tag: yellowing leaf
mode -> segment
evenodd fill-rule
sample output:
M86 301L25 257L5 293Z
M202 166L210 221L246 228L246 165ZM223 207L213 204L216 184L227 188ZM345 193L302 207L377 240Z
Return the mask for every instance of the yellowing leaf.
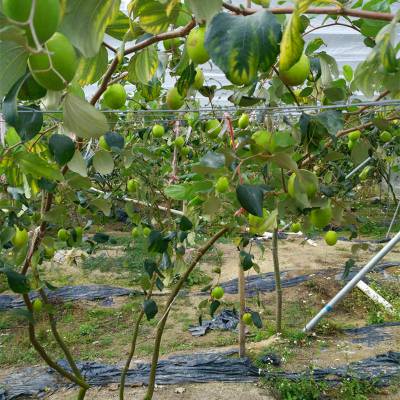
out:
M134 55L131 60L128 67L128 80L135 83L138 82L143 84L147 84L152 79L156 72L159 64L157 49L154 45L147 47Z
M77 71L75 77L80 85L83 86L95 83L99 80L107 69L108 61L108 56L106 48L103 45L98 53L98 54L93 57L89 58L81 58L79 62Z

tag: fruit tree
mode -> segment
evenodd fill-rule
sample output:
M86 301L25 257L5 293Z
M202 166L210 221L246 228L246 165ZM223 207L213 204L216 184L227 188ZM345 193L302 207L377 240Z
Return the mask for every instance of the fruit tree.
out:
M244 325L262 326L262 316L256 311L247 312L244 295L244 271L259 269L250 250L255 237L273 231L272 248L276 281L276 332L283 330L277 232L285 224L294 232L321 232L330 247L337 243L336 227L345 226L355 238L359 222L348 195L351 191L361 192L382 180L388 185L393 202L398 202L390 180L391 173L399 171L400 139L400 115L397 100L400 94L400 48L396 34L400 15L391 9L392 1L383 0L355 2L297 0L290 6L269 7L266 1L254 1L254 7L236 6L221 0L131 0L123 13L120 0L2 0L0 38L0 93L3 119L0 138L0 223L0 270L11 290L22 295L26 308L26 326L31 344L49 366L80 387L79 399L83 399L89 386L76 365L75 358L57 327L57 320L46 294L53 286L42 277L40 265L53 257L57 249L79 247L96 251L95 227L114 215L116 202L123 201L132 227L132 243L139 237L147 237L149 257L143 266L144 277L141 283L144 295L142 306L136 314L129 356L121 377L120 398L124 398L124 381L144 319L158 318L147 399L153 396L161 338L171 308L178 293L203 255L223 236L237 246L240 306L240 354L245 354ZM309 33L327 25L358 31L370 53L354 70L346 64L340 69L321 38L306 40ZM61 367L41 343L34 326L38 313L45 313L52 333L71 368ZM224 301L224 289L217 284L199 307L199 315L208 310L212 315ZM223 86L209 79L202 69L210 62L220 68L230 84ZM231 107L222 109L213 101L220 90L228 91ZM163 305L151 295L168 286L169 293ZM346 175L370 156L372 161L361 171L346 179ZM173 87L166 87L167 76L172 76ZM324 15L321 24L315 23L315 15ZM196 247L195 253L186 254L187 247Z

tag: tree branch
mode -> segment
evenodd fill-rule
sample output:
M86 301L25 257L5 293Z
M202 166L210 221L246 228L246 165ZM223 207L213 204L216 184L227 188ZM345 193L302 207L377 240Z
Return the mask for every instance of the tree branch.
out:
M124 51L124 55L130 54L145 48L155 43L168 39L186 36L195 26L195 20L193 19L185 26L172 31L166 32L153 36L146 40L144 40L129 48ZM90 102L92 105L96 104L99 99L106 89L111 79L113 74L118 66L119 62L119 55L117 54L114 58L108 69L105 74L100 86L96 92L93 96Z
M311 7L303 14L319 14L328 15L349 16L361 18L377 20L390 21L394 18L394 15L390 13L386 13L362 10L350 9L345 7L341 8L333 7ZM246 15L251 15L257 12L258 10L250 8L246 8L238 7L228 3L224 2L223 5L224 8L237 14ZM294 7L274 7L266 9L273 14L291 14L295 11Z
M155 340L148 387L145 397L146 400L150 400L153 396L156 376L156 370L158 362L161 340L171 305L175 299L186 280L197 264L203 256L215 242L227 232L230 230L227 226L218 232L203 246L199 249L197 254L190 264L185 272L179 280L169 297L165 307L166 312L164 314L158 325Z

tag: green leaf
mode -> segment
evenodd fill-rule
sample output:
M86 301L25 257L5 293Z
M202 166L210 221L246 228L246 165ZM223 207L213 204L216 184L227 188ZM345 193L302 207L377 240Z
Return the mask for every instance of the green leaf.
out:
M91 204L101 210L105 216L110 216L111 212L111 202L107 200L99 198L91 201Z
M349 65L344 65L343 68L343 72L345 79L349 82L351 82L353 78L353 70L351 66Z
M169 239L164 237L163 236L161 232L153 230L150 234L148 240L148 250L152 252L156 252L162 254L168 249Z
M210 308L209 310L211 317L213 317L216 310L217 310L221 303L217 300L213 300L210 304Z
M72 171L77 173L83 177L87 177L87 168L85 160L84 160L82 155L78 149L77 150L76 149L72 158L68 163L68 168Z
M213 61L226 75L229 80L236 84L248 84L256 79L258 69L266 73L275 62L279 53L279 44L281 37L281 27L275 16L266 11L261 11L249 16L242 16L234 15L223 12L216 15L212 20L207 29L205 45Z
M244 271L246 271L252 268L253 264L253 260L254 256L251 254L247 252L242 250L241 252L240 250L240 259L241 265Z
M90 58L81 58L79 62L76 74L74 79L76 79L79 85L83 86L95 83L102 77L106 70L108 65L108 55L107 50L105 46L101 46L100 51L94 56Z
M22 46L26 48L28 47L28 43L27 39L26 32L23 28L13 24L9 22L9 21L4 15L0 13L0 42L13 42Z
M187 231L192 229L193 228L193 224L192 223L186 216L182 216L180 220L179 225L181 231Z
M65 12L59 31L65 34L76 48L82 53L84 57L93 57L98 53L103 40L107 25L113 21L119 10L120 6L120 0L66 0Z
M68 93L65 97L63 104L64 106L64 124L65 128L74 133L79 137L84 138L101 137L108 129L108 125L106 116L85 100L70 93Z
M166 6L161 5L159 1L155 0L135 0L133 11L135 16L139 17L139 24L142 28L145 31L152 34L157 34L164 32L168 30L169 25L174 24L179 12L180 5L178 4L167 12Z
M325 42L320 38L316 38L308 42L305 52L306 55L308 56L312 54L322 46L326 46Z
M338 78L339 72L336 60L325 52L320 52L314 55L319 59L320 63L321 73L321 82L324 87L329 86L332 80Z
M110 238L111 237L107 234L100 232L96 232L98 233L95 233L92 239L97 243L99 244L103 244L108 242Z
M253 234L261 235L268 231L272 230L277 226L277 222L278 210L274 210L270 213L265 209L263 209L263 216L261 217L253 216L253 215L249 217L249 223L250 233Z
M71 138L65 135L57 134L53 134L49 140L49 147L50 151L54 157L55 161L60 165L65 165L71 160L74 155L75 151L75 145Z
M190 87L194 82L195 81L196 71L195 67L193 63L190 63L187 68L185 68L178 80L176 86L178 90L178 91L182 96L186 96L187 92Z
M290 17L289 21L284 30L280 47L280 54L279 67L281 71L285 71L289 69L298 62L303 52L304 45L304 41L301 34L302 28L301 14L296 9Z
M0 272L2 272L6 275L8 282L8 284L11 290L16 293L24 294L29 293L30 289L29 281L26 276L19 273L13 270L6 268L1 268Z
M59 170L53 165L40 158L37 154L21 151L13 155L14 159L16 163L20 168L22 172L35 178L45 178L49 180L56 180L60 181L63 180L63 176Z
M111 174L114 169L114 161L110 152L103 150L98 150L94 155L92 160L93 166L97 172L101 174L102 175L106 175Z
M351 151L351 159L355 165L357 165L361 163L366 159L367 159L369 155L369 151L371 148L371 144L366 140L358 140L354 145L354 146Z
M251 314L252 320L255 326L260 329L263 327L262 321L260 316L258 312L256 312L252 311Z
M259 186L244 184L237 186L236 192L237 198L241 206L247 211L251 214L259 217L263 217L263 209L262 205L263 201L263 190Z
M212 17L220 11L222 6L223 0L206 0L208 1L200 0L185 0L185 3L194 15L196 20L200 21L204 20L208 22L212 19Z
M70 170L66 176L66 178L67 184L74 190L89 190L92 186L92 184L89 178L85 177L71 171Z
M26 71L27 59L29 54L24 47L14 42L0 41L0 55L1 53L0 62L0 99L2 99L9 91L16 82L24 75Z
M143 309L145 313L147 320L149 321L155 317L158 312L158 308L157 305L154 300L150 299L146 300L145 300L143 304Z
M154 76L157 70L159 64L157 48L156 45L151 45L136 53L131 59L128 68L128 80L133 83L138 83L147 84Z
M281 152L282 153L277 153L273 155L270 159L272 161L276 163L279 167L290 170L295 171L297 170L297 165L296 163L289 154Z
M30 140L40 131L43 124L43 113L35 106L31 107L21 106L17 106L17 97L20 90L25 81L29 78L30 74L28 72L14 84L4 99L3 106L3 110L5 121L10 125L14 127L22 140Z
M108 146L112 149L120 149L120 150L124 148L125 142L124 137L118 133L114 132L107 132L104 136L106 142Z
M213 183L210 181L199 181L197 182L180 184L176 185L172 185L168 186L165 190L165 194L169 197L176 200L190 200L195 197L197 193L202 193L209 192L213 187Z

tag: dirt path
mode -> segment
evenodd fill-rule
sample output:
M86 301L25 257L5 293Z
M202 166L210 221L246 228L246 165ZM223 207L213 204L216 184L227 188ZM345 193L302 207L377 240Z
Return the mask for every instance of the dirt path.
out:
M287 239L279 241L279 252L280 266L281 270L292 270L301 273L307 273L318 270L330 268L343 268L344 264L352 255L351 248L355 243L339 241L336 246L329 246L321 239L315 241L316 247L308 243L301 238L291 237ZM222 264L220 281L224 282L238 277L237 276L238 252L235 246L231 244L219 244L215 247L222 253ZM264 255L256 244L252 246L252 252L255 256L254 261L260 266L260 272L269 272L273 271L272 255L270 250L271 242L272 241L268 240L263 242L265 248ZM359 250L354 258L357 264L361 266L371 258L382 246L381 244L371 244L368 250ZM400 245L397 245L390 254L389 253L382 261L400 261ZM215 264L207 262L200 265L211 277ZM253 268L248 273L250 276L256 274Z
M266 394L266 390L253 383L220 383L189 384L161 386L157 387L153 399L156 400L231 400L273 400L273 397ZM91 389L88 393L86 397L91 400L115 400L119 399L117 385L112 385L102 388ZM61 390L54 395L50 395L45 399L54 400L76 400L77 390ZM125 394L127 399L142 399L145 393L145 388L141 387L139 388L126 388Z

